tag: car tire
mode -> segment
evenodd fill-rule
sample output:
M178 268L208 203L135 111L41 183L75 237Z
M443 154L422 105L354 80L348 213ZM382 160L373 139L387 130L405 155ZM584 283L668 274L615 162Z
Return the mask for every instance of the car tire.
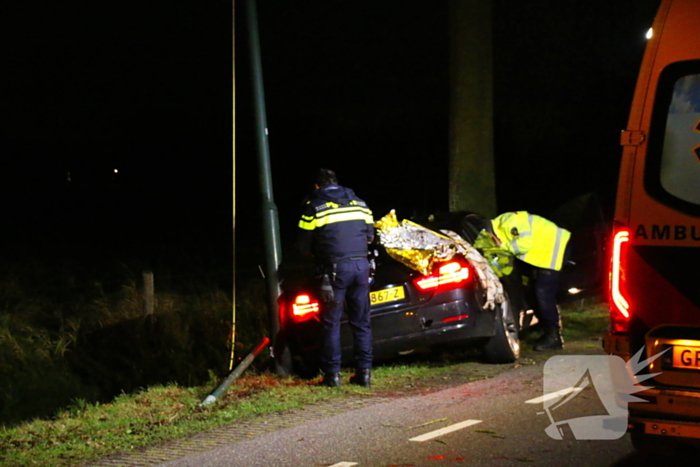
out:
M496 306L495 329L495 334L489 338L483 349L483 355L485 360L489 363L501 364L514 362L520 357L520 342L518 334L519 330L518 321L515 316L511 302L506 292L504 302Z
M280 331L277 336L273 345L274 367L275 373L281 377L291 376L293 369L291 351L287 342L283 331Z
M523 282L523 270L522 265L519 261L515 261L513 267L512 273L506 276L501 277L501 282L505 293L508 295L514 316L518 318L518 323L520 323L520 314L524 315L527 309L531 308L528 303L529 301L526 297L526 291Z
M319 362L317 357L309 355L297 355L292 357L293 371L300 379L312 379L318 376L320 372Z

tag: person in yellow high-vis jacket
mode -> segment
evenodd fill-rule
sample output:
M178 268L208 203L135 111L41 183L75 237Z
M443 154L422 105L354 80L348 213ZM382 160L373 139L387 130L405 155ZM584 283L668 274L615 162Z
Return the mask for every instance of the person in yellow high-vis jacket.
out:
M485 224L486 228L493 236L500 249L534 267L534 285L537 302L535 312L544 329L544 333L534 344L534 350L550 350L563 348L559 310L556 301L556 295L561 270L568 258L571 233L543 217L525 211L505 212Z

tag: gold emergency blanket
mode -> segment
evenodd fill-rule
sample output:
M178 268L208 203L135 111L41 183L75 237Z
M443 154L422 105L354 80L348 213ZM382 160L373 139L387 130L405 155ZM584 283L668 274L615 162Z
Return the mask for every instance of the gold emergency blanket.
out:
M502 303L505 299L501 282L489 265L486 259L471 245L454 232L445 229L439 233L408 220L398 221L394 210L393 210L375 223L380 243L391 257L426 276L433 271L434 264L449 261L456 254L462 255L474 268L482 285L486 298L485 308L493 309L496 303Z

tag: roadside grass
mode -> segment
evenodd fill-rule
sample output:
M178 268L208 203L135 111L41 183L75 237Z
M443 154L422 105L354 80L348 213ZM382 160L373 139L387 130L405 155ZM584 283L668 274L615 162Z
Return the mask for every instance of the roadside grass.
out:
M176 382L184 386L197 386L207 383L210 371L225 372L231 357L233 305L230 292L225 289L217 277L163 277L153 297L153 310L150 314L145 311L146 294L143 286L132 276L121 283L115 279L107 286L76 279L74 287L38 288L32 269L9 280L11 271L0 270L0 426L9 426L36 418L47 418L78 400L107 402L123 392L132 393L140 388ZM260 309L264 307L264 280L240 276L236 284L244 298L235 303L238 325L235 330L235 356L239 357L261 340L267 327ZM262 355L255 363L258 368L267 362Z
M73 406L49 420L36 420L13 427L0 429L0 465L25 466L39 465L74 466L115 453L126 451L256 417L313 403L328 397L341 397L340 393L310 387L309 383L287 378L279 378L266 373L241 377L229 391L212 406L201 407L199 403L207 394L206 387L186 388L175 384L148 388L134 394L123 394L109 403L99 404L76 400Z
M399 391L406 394L429 387L431 381L436 381L453 371L452 364L441 367L428 363L416 363L408 365L386 366L376 368L374 389L369 390L346 384L336 389L318 387L315 380L301 380L291 377L282 378L266 373L246 375L238 379L216 403L208 406L199 406L201 402L216 384L213 380L210 387L185 388L175 384L148 388L134 394L123 394L109 403L87 403L82 400L74 400L74 405L49 420L35 420L10 428L0 428L0 465L25 466L76 466L111 455L205 431L224 425L228 425L326 400L386 391ZM489 377L484 375L474 379Z
M541 335L536 326L532 329L522 332L520 336L522 348L521 353L521 359L528 358L536 362L544 361L556 353L572 354L589 353L598 349L602 349L602 339L609 329L609 313L608 304L599 297L589 297L560 305L562 328L561 333L565 343L564 351L544 351L538 352L531 350L533 342Z
M0 465L25 466L43 465L60 466L78 466L98 459L206 431L220 426L238 424L245 421L331 399L372 395L403 396L429 391L441 387L492 377L515 366L533 364L546 358L550 354L525 351L519 362L511 365L489 365L481 362L478 353L472 348L465 347L403 357L377 366L373 371L373 389L364 389L346 384L336 389L317 387L316 380L302 380L292 377L282 377L251 369L232 384L226 393L213 404L203 407L199 404L219 383L213 374L208 384L195 387L185 387L175 384L150 387L132 394L123 394L108 403L89 403L79 399L73 401L73 405L50 419L38 419L7 428L0 428ZM562 307L562 317L567 347L575 348L599 346L608 324L606 304L600 301L586 300ZM351 373L347 370L342 374L345 381Z
M607 303L596 297L584 299L566 304L561 307L561 316L563 325L562 330L563 337L567 340L587 340L600 341L609 328L609 309Z
M72 406L49 420L38 419L9 428L0 428L0 465L25 466L78 466L116 453L125 452L209 430L224 425L238 424L255 418L327 400L374 394L409 394L428 390L438 384L446 384L461 376L463 382L487 378L513 366L495 368L474 361L441 364L435 361L419 361L405 364L379 366L375 369L373 389L365 389L347 384L335 389L315 386L318 380L302 380L292 377L281 378L268 373L249 374L241 377L230 387L226 394L211 405L199 406L201 402L216 385L215 380L207 387L186 388L175 384L152 387L134 394L124 394L107 403L88 403L82 400L75 400ZM346 381L351 372L347 369L344 373Z

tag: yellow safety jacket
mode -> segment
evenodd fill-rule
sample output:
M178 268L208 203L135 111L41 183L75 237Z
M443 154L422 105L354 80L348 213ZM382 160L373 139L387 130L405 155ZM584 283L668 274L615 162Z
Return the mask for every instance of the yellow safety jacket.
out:
M537 267L556 270L562 269L565 250L571 236L569 231L540 216L532 214L525 211L503 213L491 221L493 232L501 242L501 247L523 261Z

